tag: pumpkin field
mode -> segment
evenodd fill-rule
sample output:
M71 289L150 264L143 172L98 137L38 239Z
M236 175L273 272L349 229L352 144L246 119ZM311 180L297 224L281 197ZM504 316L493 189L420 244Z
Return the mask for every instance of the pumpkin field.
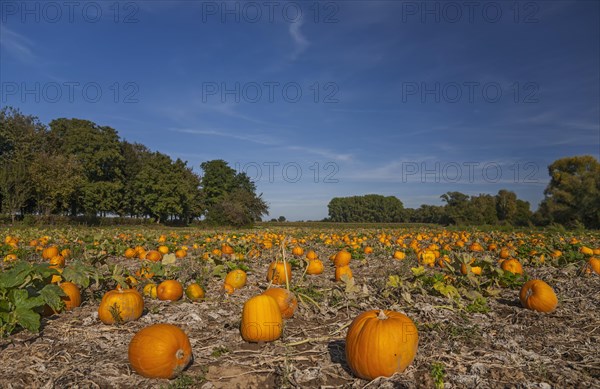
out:
M117 227L3 228L0 243L0 387L17 388L86 387L93 388L277 388L281 387L324 388L600 388L600 232L547 229L494 230L446 228L430 226L358 226L328 223L284 226L264 224L240 230L154 227Z

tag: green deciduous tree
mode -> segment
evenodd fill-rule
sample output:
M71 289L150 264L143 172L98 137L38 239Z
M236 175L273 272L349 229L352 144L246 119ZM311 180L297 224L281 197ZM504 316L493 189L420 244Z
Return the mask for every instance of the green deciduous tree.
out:
M83 171L85 178L75 202L71 204L73 214L84 213L90 215L105 215L118 209L122 198L123 182L123 168L124 158L121 152L120 140L115 129L104 126L99 126L88 120L60 118L50 121L49 146L59 153L75 156Z
M374 194L368 194L370 195L345 197L341 198L337 197L332 199L328 204L329 220L336 222L401 222L405 220L405 214L402 202L397 198L393 196L385 196Z
M517 197L514 192L502 189L498 193L496 196L496 211L498 220L502 222L512 223L514 221L517 210Z
M21 211L33 193L33 189L31 181L30 162L40 153L42 146L41 141L46 128L40 123L36 117L24 115L16 109L5 107L0 112L0 189L3 211L11 215L13 222L17 213Z
M582 224L589 228L600 228L600 163L592 156L576 156L559 159L553 162L548 168L551 179L544 192L545 197L540 206L538 218L544 219L549 222L554 222L566 225Z
M268 207L262 198L262 194L256 196L256 186L245 173L236 173L224 160L213 160L200 164L203 171L201 180L202 196L201 196L205 219L210 223L239 226L248 225L260 220L262 216L268 214Z

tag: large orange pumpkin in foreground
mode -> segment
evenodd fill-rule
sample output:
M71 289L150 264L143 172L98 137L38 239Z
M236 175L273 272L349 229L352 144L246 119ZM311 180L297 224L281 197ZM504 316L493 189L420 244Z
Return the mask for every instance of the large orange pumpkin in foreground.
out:
M188 338L184 331L175 325L167 324L154 324L139 331L132 339L129 345L128 354L129 361L134 370L141 375L150 378L174 378L188 365L192 358L192 349Z
M558 299L553 289L548 284L541 280L530 280L523 285L520 292L520 300L523 306L526 308L540 312L548 313L554 311L558 304Z
M241 327L241 335L244 340L250 342L262 342L273 341L279 338L282 332L282 317L280 309L276 301L273 297L266 295L260 295L251 298L245 302L243 309Z
M105 324L111 324L131 321L136 320L141 317L144 307L144 300L140 293L135 289L117 289L105 293L98 308L98 318Z
M294 293L284 288L269 288L262 294L273 297L276 301L280 309L282 317L285 319L292 317L297 307L298 303L297 299Z
M398 372L403 372L413 360L416 354L418 346L418 331L411 319L399 312L384 310L370 310L361 314L354 319L349 328L346 338L346 361L355 375L360 378L371 380L381 376L388 377Z

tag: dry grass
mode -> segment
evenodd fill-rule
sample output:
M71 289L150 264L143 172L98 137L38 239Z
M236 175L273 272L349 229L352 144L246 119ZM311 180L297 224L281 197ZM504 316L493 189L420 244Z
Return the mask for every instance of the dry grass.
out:
M267 344L248 344L242 340L238 330L243 303L250 297L262 292L267 285L264 276L270 260L264 259L253 265L254 272L249 273L247 286L229 297L221 293L221 280L213 279L207 286L207 299L201 303L146 301L145 313L140 320L117 326L104 325L96 318L97 300L88 290L84 304L73 311L45 319L40 335L21 332L0 341L0 386L8 388L119 387L265 388L270 387L426 388L435 387L435 377L449 388L600 388L600 276L582 277L574 270L549 267L534 269L531 276L543 278L555 288L560 302L557 310L550 314L541 314L520 308L517 289L503 289L498 297L488 299L490 311L486 313L472 313L449 306L448 300L427 294L413 293L413 303L381 297L379 286L388 275L403 271L403 263L385 258L371 258L368 264L353 262L353 270L358 287L357 292L347 295L332 282L333 268L328 267L323 275L310 277L298 283L301 270L294 270L294 283L309 291L319 308L305 298L294 317L286 322L283 339ZM354 378L345 363L344 340L347 325L362 310L384 307L404 312L416 322L420 335L419 352L413 364L402 374L369 382ZM146 379L132 372L127 359L128 344L134 333L148 324L166 322L178 325L188 334L193 347L194 361L180 378L172 381ZM431 373L437 365L438 373Z

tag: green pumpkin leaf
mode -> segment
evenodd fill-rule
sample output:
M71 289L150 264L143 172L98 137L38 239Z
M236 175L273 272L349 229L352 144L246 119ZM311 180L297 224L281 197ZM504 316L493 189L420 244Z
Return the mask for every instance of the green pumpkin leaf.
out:
M422 266L418 266L420 267L412 267L411 270L414 276L417 277L421 276L421 275L425 274L425 268Z
M39 332L40 322L41 318L39 314L30 309L22 307L18 307L15 311L16 319L18 324L24 328L32 332Z

